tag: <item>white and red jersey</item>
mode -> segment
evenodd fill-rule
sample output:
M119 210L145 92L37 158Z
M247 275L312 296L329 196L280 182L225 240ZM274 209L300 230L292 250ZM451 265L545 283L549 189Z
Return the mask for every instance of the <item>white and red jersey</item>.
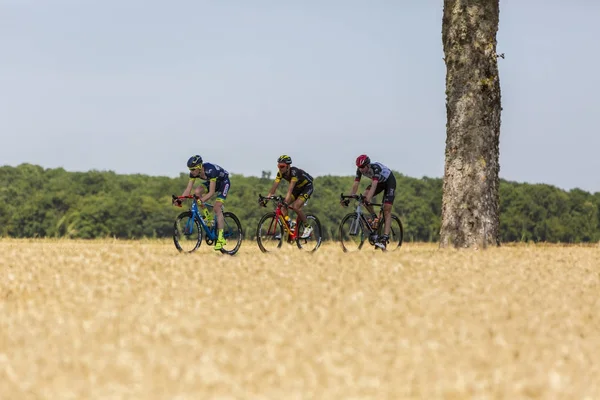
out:
M358 167L356 172L355 181L359 181L363 175L368 178L372 179L373 181L384 182L387 180L391 173L391 170L386 166L378 162L370 163L368 168L363 174Z

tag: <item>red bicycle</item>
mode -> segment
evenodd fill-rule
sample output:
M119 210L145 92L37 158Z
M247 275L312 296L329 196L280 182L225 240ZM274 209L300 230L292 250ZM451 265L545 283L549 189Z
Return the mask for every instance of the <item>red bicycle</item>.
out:
M316 216L312 214L306 214L306 224L297 216L296 220L288 222L284 217L282 211L282 207L290 207L285 201L283 197L279 195L266 197L259 195L259 201L263 202L272 201L276 201L276 206L275 211L269 212L262 216L258 224L256 235L257 242L259 247L262 252L268 252L280 249L284 239L289 243L296 243L299 249L303 249L312 252L316 251L322 243L322 232L320 222Z

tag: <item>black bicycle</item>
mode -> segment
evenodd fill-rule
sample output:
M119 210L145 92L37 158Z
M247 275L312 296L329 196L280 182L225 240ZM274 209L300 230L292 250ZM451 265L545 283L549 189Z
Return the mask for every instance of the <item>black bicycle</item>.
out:
M348 196L341 193L340 200L348 205L351 199L357 200L357 205L355 211L346 215L342 220L339 229L339 238L344 252L348 252L361 250L366 240L374 246L377 241L384 231L384 225L383 204L369 203L373 206L379 207L379 215L375 218L371 218L371 215L362 211L365 204L365 197L359 194ZM399 217L395 215L391 215L391 226L388 245L386 246L386 250L395 250L401 246L403 241L403 226Z

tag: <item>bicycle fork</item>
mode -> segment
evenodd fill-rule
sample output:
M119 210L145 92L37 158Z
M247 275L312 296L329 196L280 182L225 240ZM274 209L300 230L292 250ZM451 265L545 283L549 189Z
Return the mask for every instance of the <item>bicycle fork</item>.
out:
M350 228L350 235L355 236L359 233L361 222L360 217L361 219L361 214L356 214L358 215L358 217L353 219Z
M352 236L356 236L359 233L361 225L362 212L360 204L356 207L355 213L357 217L357 218L353 219L352 224L351 222L350 230L349 234Z

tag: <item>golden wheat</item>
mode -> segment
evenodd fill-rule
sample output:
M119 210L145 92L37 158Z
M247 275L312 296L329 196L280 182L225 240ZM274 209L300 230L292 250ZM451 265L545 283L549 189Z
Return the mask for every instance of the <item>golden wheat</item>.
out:
M178 255L171 241L123 241L0 240L0 395L1 399L293 399L512 398L600 398L599 247L510 246L482 251L439 251L436 246L405 244L401 250L386 254L365 248L361 253L343 254L336 244L327 244L311 255L290 246L275 254L261 254L254 242L245 241L235 258L218 254L205 244L193 255Z

